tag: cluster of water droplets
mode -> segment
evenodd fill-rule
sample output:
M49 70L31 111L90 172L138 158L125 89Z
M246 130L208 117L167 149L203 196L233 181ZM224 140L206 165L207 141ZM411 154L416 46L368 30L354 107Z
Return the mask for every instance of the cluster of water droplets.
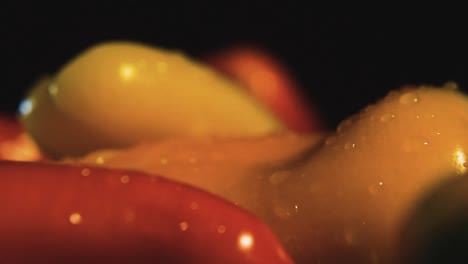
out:
M79 210L71 210L71 213L67 217L68 222L73 225L80 225L84 223L86 216L82 214ZM246 249L253 243L253 236L249 233L244 233L239 235L239 247ZM125 223L130 224L134 223L136 218L136 211L128 208L122 212L121 218ZM183 232L189 231L190 227L190 220L182 220L174 223L174 227L180 231ZM121 184L128 185L131 181L131 176L127 174L117 175L117 182ZM88 167L83 167L80 172L80 175L85 178L92 177L92 169ZM228 227L224 224L219 224L215 231L217 234L222 235L227 231ZM188 205L192 211L197 211L201 204L197 201L193 201ZM160 177L153 175L149 175L151 184L157 183ZM103 156L98 156L97 160L97 164L103 164L104 162ZM160 161L163 166L169 162L166 157L162 157ZM271 178L281 178L280 174L276 174ZM190 164L194 162L193 160L189 160Z
M339 124L335 132L327 137L324 142L325 146L334 147L340 147L347 151L357 150L361 145L365 144L368 138L374 136L371 131L380 127L384 129L396 121L404 122L406 118L410 122L429 122L433 119L437 118L437 115L429 109L424 112L418 113L413 111L412 107L420 104L422 99L419 93L420 89L426 89L424 87L417 89L404 89L400 91L392 91L380 102L385 105L393 105L394 109L388 109L384 111L377 109L377 105L370 105L358 113L346 119ZM431 145L427 135L426 137L411 138L409 137L401 142L401 149L406 152L416 152L421 150L426 146ZM351 130L356 127L360 127L360 135L351 137L347 136ZM456 90L458 86L454 83L449 82L442 89ZM435 130L433 134L437 136L441 134L439 130ZM410 113L414 114L407 114L406 111Z
M430 149L432 139L442 134L438 129L438 114L430 107L431 103L425 104L426 88L417 88L391 92L381 101L374 105L369 106L357 114L341 122L334 133L326 138L323 143L323 149L330 149L332 153L340 149L348 153L352 151L359 151L366 143L370 149L377 150L376 139L382 138L381 132L396 143L402 145L386 146L402 153L416 153ZM298 180L298 184L306 187L296 189L307 192L302 195L311 199L327 196L339 196L338 189L334 190L331 182L325 183L313 179L319 177L334 177L334 175L316 175L312 166L312 170L304 174L306 179L299 177L300 171L277 170L268 177L269 184L275 186L290 182L290 178ZM286 225L295 225L300 226L306 223L304 219L315 213L316 217L323 205L318 204L317 200L310 202L298 200L285 195L282 200L271 200L271 206L272 214ZM361 183L362 191L361 197L368 197L370 203L380 201L381 197L388 196L394 185L388 178L377 175L373 180L369 178ZM356 248L365 247L360 239L361 236L371 236L366 229L366 222L373 221L373 215L367 220L366 215L362 215L362 221L358 224L344 221L350 225L343 225L342 242ZM294 236L283 236L282 241L289 241L294 245L294 240L299 241L305 239L299 232ZM383 256L369 249L369 258L377 263ZM452 83L448 83L442 89L455 90L457 86ZM388 130L400 133L398 134L388 134ZM410 134L405 136L405 131L409 128ZM346 174L346 167L341 172ZM386 175L391 178L390 171ZM316 171L323 174L323 170ZM297 193L294 197L301 197Z

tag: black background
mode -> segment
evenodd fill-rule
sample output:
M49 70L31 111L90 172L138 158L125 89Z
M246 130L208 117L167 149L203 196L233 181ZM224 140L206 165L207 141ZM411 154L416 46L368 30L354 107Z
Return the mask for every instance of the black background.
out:
M101 41L120 39L135 40L158 46L181 49L193 57L200 57L212 51L237 43L255 44L275 54L295 74L308 98L315 101L331 127L360 108L386 94L389 90L405 84L420 84L424 83L440 85L449 80L458 82L463 89L468 85L465 35L468 24L463 15L457 15L451 10L432 13L422 12L392 12L385 7L358 13L333 9L327 11L305 4L283 1L219 1L207 2L193 1L187 2L163 1L146 2L129 0L115 2L67 2L48 4L42 2L15 1L3 3L1 9L2 28L1 53L3 67L0 100L0 110L13 113L20 99L31 84L44 73L52 73L70 58L89 46Z

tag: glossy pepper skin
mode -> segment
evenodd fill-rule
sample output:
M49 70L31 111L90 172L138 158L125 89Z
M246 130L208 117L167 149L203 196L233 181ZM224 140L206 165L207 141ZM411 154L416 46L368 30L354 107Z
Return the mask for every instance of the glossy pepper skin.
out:
M0 255L3 261L10 263L100 263L108 262L134 263L293 263L266 225L251 215L233 205L203 191L159 177L132 171L103 169L78 166L25 162L0 161L0 173L1 181L0 200L5 201L0 204Z
M144 141L154 141L177 135L202 136L206 135L259 136L284 131L283 124L265 107L237 85L212 69L191 59L179 52L171 51L139 43L123 41L114 41L95 45L85 50L67 63L49 80L45 79L36 83L31 92L20 104L21 121L31 135L43 149L47 150L49 156L60 158L67 157L77 157L101 148L125 148ZM50 126L59 132L53 135L43 134ZM92 135L82 139L82 135ZM74 142L66 144L57 142Z

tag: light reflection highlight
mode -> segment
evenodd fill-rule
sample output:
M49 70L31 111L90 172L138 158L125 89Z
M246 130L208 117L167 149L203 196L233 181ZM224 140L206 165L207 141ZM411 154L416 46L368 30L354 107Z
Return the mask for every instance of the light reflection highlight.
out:
M226 231L226 227L224 225L220 225L219 227L218 225L217 232L220 234L224 234Z
M81 175L86 177L90 175L91 171L89 170L91 169L86 168L82 169L81 174Z
M244 232L239 235L238 242L239 249L244 250L251 250L254 244L254 238L252 234L247 232Z
M179 226L181 231L185 231L187 230L189 226L187 222L184 221L180 223Z
M125 184L129 182L130 180L129 176L127 175L122 175L120 179L121 183Z
M58 89L58 86L55 84L53 83L49 85L48 90L50 96L55 97L57 95L59 87Z
M119 75L123 81L124 80L127 81L133 79L136 74L136 68L134 65L127 63L122 63L119 69Z
M75 212L76 213L72 213L69 217L69 222L74 225L76 225L81 224L82 220L82 218L80 214Z
M452 158L455 169L458 174L460 174L464 173L467 169L467 164L466 155L462 148L458 146L452 155Z
M104 158L102 156L98 156L95 161L96 164L104 164Z
M26 116L30 114L32 111L34 107L34 102L30 99L26 99L20 102L18 110L19 112L22 116Z

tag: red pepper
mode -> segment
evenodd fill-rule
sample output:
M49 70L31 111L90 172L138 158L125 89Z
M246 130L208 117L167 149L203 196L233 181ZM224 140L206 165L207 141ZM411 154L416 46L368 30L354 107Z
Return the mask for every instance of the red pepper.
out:
M20 124L14 118L0 113L0 160L10 160L33 161L41 160L42 158L37 147L33 142L31 138L26 134Z
M10 117L6 115L0 113L0 142L11 140L15 139L23 130L13 117Z
M210 65L222 73L244 85L247 90L261 102L265 104L273 112L293 131L300 133L307 133L319 131L324 129L324 125L317 107L312 103L304 99L305 95L301 93L301 88L295 77L280 60L267 51L254 46L244 45L239 45L226 48L213 53L206 57L205 61Z
M263 222L238 207L204 191L160 177L139 172L124 170L113 170L80 166L26 162L0 161L0 262L11 263L116 263L270 263L293 263L277 239Z

